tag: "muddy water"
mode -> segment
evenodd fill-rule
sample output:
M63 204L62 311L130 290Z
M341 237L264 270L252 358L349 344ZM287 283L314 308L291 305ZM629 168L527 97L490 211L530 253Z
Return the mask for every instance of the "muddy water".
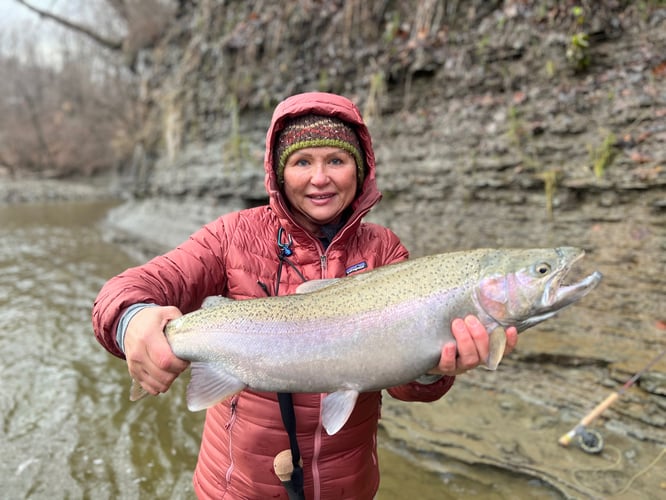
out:
M109 206L93 204L58 204L37 206L0 207L0 367L3 382L0 403L1 441L0 481L4 498L186 498L189 491L189 472L194 464L201 417L177 411L183 391L175 390L172 399L155 400L149 405L128 406L126 393L128 382L123 363L108 355L94 340L90 324L91 302L107 277L131 263L120 248L104 243L95 224Z
M192 498L191 475L195 464L203 415L187 412L184 400L185 379L178 380L167 396L132 404L127 399L128 377L124 363L107 354L93 338L90 322L90 306L104 280L135 263L119 246L104 242L98 224L110 205L83 203L63 203L59 204L0 207L0 369L2 376L2 396L0 400L0 480L4 498L69 498L130 498ZM488 468L484 482L470 480L457 473L452 461L436 473L416 466L399 443L381 436L382 486L379 499L422 498L560 498L544 484L525 475L516 475Z

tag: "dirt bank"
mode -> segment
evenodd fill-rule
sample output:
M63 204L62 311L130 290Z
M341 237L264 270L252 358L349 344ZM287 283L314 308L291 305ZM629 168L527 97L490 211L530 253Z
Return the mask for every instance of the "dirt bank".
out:
M19 203L39 203L65 201L79 201L120 199L120 195L109 187L108 179L56 180L32 179L18 179L0 178L0 204Z

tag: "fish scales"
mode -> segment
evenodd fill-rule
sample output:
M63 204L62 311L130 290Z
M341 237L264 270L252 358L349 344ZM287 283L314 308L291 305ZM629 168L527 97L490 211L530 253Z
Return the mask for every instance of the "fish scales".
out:
M178 340L187 340L181 335L172 339L172 347L178 356L195 361L217 361L222 356L249 386L261 390L305 390L309 392L325 392L332 384L350 385L349 380L363 376L365 390L373 390L389 384L398 384L407 376L417 377L436 364L443 344L453 339L442 315L437 314L436 305L454 301L456 288L437 294L444 286L437 282L425 289L426 277L436 275L438 269L435 260L425 266L415 265L417 261L409 261L400 268L381 268L388 272L362 275L355 282L342 280L313 294L232 302L222 308L201 310L199 323L224 324L213 331L220 344L213 347L209 345L195 346L188 341L183 349ZM369 377L368 373L381 373L381 366L388 363L401 367L390 380ZM214 353L209 357L196 356L193 351ZM393 327L393 334L387 336L386 325L390 321ZM415 329L436 334L415 336ZM244 353L242 362L234 361L242 348ZM381 356L367 357L366 352L382 352ZM342 362L338 352L351 352ZM357 288L349 295L346 289L352 284ZM418 272L410 279L409 267ZM284 373L291 373L288 384ZM400 349L385 349L398 344ZM446 282L453 282L448 275ZM425 351L423 343L430 347Z
M504 328L513 326L522 331L550 317L587 294L600 282L601 274L597 272L572 285L564 285L563 280L573 264L583 256L583 251L572 246L547 249L480 249L428 256L383 267L347 278L306 282L295 295L235 301L223 298L208 298L203 308L170 322L164 331L175 355L192 363L192 377L188 390L188 407L193 410L206 408L247 387L258 391L330 393L323 401L323 423L329 433L335 433L345 422L352 410L359 392L382 389L411 381L437 365L443 344L454 341L450 328L452 319L474 313L490 332L488 368L495 369L503 354L505 341Z
M223 362L229 370L255 389L267 391L286 390L304 392L327 392L332 385L351 385L350 380L363 376L365 390L377 389L386 382L372 381L367 378L368 372L382 374L381 366L388 362L403 367L395 372L393 379L397 385L404 377L403 370L409 370L416 377L437 363L440 346L436 335L416 337L412 334L415 327L432 333L445 326L443 316L423 313L430 308L425 300L420 303L403 301L381 309L369 309L350 317L340 313L329 313L312 319L312 313L305 319L286 318L274 321L269 317L248 319L239 308L217 328L207 330L210 335L198 335L199 329L193 329L191 335L184 331L169 338L173 351L177 356L194 361ZM387 335L386 326L388 318L394 318L391 335ZM383 355L367 356L368 352L381 352ZM385 349L397 343L401 349ZM426 343L431 347L426 351L422 343ZM346 352L345 359L340 358L340 352ZM262 312L271 312L269 307Z

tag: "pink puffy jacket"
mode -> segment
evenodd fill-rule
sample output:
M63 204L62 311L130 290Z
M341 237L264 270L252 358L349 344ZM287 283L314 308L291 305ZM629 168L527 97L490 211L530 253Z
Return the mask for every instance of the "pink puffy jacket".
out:
M142 302L176 306L184 313L198 309L206 296L221 295L240 300L266 296L260 282L275 291L278 263L278 230L284 230L283 243L292 238L292 261L306 279L341 277L352 272L359 272L406 259L409 255L394 233L381 226L361 222L362 217L382 198L376 186L374 154L369 133L356 107L346 98L328 93L306 93L289 98L276 107L266 141L265 184L270 197L269 205L228 214L203 227L177 248L139 267L129 269L107 282L100 292L93 308L93 324L97 339L109 351L119 357L124 356L116 343L116 328L123 311L130 305ZM336 116L355 127L365 153L366 175L363 186L353 204L353 214L325 250L319 240L294 222L277 184L273 168L273 143L286 118L309 113ZM199 457L193 481L198 498L216 498L287 498L287 494L273 470L273 460L276 454L289 447L288 435L283 427L276 394L247 390L207 410ZM298 441L303 461L305 495L307 499L373 498L378 488L379 476L376 449L376 432L380 414L381 392L362 393L349 420L335 436L329 436L323 429L320 416L322 394L293 394ZM394 397L408 401L432 401L441 397L453 384L454 377L446 377L427 386L415 382L387 390ZM292 294L303 279L286 264L281 271L279 294Z

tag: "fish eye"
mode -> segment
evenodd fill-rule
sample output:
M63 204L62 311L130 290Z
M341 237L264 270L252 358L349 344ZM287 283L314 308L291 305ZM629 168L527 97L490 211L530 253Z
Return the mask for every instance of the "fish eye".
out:
M551 266L547 263L541 263L535 266L536 273L540 275L545 275L551 272Z

